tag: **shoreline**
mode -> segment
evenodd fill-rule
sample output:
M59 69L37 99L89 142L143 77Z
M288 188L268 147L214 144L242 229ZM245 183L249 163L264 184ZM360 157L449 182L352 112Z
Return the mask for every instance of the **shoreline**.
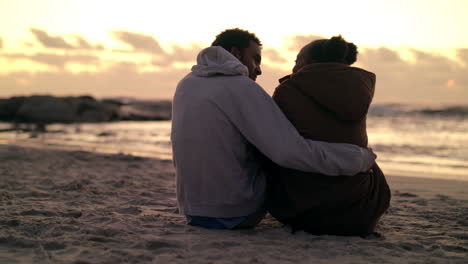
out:
M11 145L29 148L46 149L50 150L69 151L85 151L98 154L121 154L130 155L147 158L167 160L172 160L172 156L170 154L161 152L156 154L147 151L119 150L119 146L113 147L94 146L68 145L59 143L49 142L48 143L37 141L37 142L12 139L4 139L0 138L0 145L6 146ZM416 171L405 171L392 168L386 166L385 162L381 162L377 157L377 162L382 169L385 175L408 178L429 179L468 182L468 175L450 174L444 174L433 172L425 172L424 175Z
M382 236L369 238L308 235L303 232L292 233L268 215L254 230L209 230L185 225L185 217L176 214L175 182L172 161L121 154L104 154L82 151L70 151L23 147L12 145L0 145L0 263L7 263L185 263L270 263L274 262L291 263L466 263L468 256L468 198L464 191L468 189L468 182L450 180L413 178L388 175L387 180L392 190L391 208L383 215L376 231Z

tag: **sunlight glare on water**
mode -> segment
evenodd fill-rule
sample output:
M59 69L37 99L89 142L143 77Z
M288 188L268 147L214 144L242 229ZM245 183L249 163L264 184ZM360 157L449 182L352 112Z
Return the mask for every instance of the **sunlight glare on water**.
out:
M393 175L468 180L468 123L464 119L429 117L417 115L371 116L367 120L367 128L369 140L369 145L378 155L378 163L387 175ZM0 133L0 143L7 144L75 150L93 151L107 153L120 153L164 159L172 159L172 152L170 140L170 133L171 125L170 121L127 121L107 123L72 125L49 125L47 133L31 137L31 133L17 133L13 131ZM0 124L0 129L9 128L10 124Z

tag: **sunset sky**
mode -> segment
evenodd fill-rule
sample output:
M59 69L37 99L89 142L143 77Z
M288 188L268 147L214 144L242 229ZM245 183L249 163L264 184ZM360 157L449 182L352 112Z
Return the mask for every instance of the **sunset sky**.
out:
M218 33L226 28L239 27L256 33L263 43L262 75L257 80L269 93L273 92L279 78L290 72L296 55L301 47L314 39L341 34L360 48L357 66L377 73L376 103L468 104L468 35L465 30L468 25L468 0L424 1L413 0L305 1L140 1L40 0L0 0L0 97L36 94L69 95L91 95L98 98L124 96L145 99L170 99L177 83L191 68L199 51L210 44Z

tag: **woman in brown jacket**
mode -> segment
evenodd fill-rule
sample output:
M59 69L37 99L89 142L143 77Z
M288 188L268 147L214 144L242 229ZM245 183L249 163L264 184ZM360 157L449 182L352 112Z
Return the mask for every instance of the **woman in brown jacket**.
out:
M309 139L331 142L348 143L367 148L366 115L375 90L375 74L350 65L356 61L358 47L339 36L328 39L317 40L303 47L298 55L292 74L280 80L281 84L275 90L273 98L302 136ZM303 172L285 168L272 168L269 179L268 202L269 211L276 219L292 227L293 231L300 230L315 234L348 235L365 235L373 232L378 219L389 208L390 190L383 174L376 164L369 173L363 173L353 176L341 176L333 177Z

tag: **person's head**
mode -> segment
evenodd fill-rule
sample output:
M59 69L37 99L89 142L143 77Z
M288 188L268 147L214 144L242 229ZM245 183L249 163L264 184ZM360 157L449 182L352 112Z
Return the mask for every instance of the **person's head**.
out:
M215 40L213 41L212 46L221 46L237 58L248 68L249 74L249 78L255 81L257 76L262 74L260 66L261 62L261 47L262 45L259 39L252 33L248 31L237 28L232 29L228 29L224 31L217 35Z
M297 56L295 65L292 72L296 72L303 67L308 64L315 63L319 63L330 62L341 63L349 65L353 64L357 59L357 46L353 43L348 42L340 36L335 36L330 39L324 39L316 40L310 43L303 47Z

